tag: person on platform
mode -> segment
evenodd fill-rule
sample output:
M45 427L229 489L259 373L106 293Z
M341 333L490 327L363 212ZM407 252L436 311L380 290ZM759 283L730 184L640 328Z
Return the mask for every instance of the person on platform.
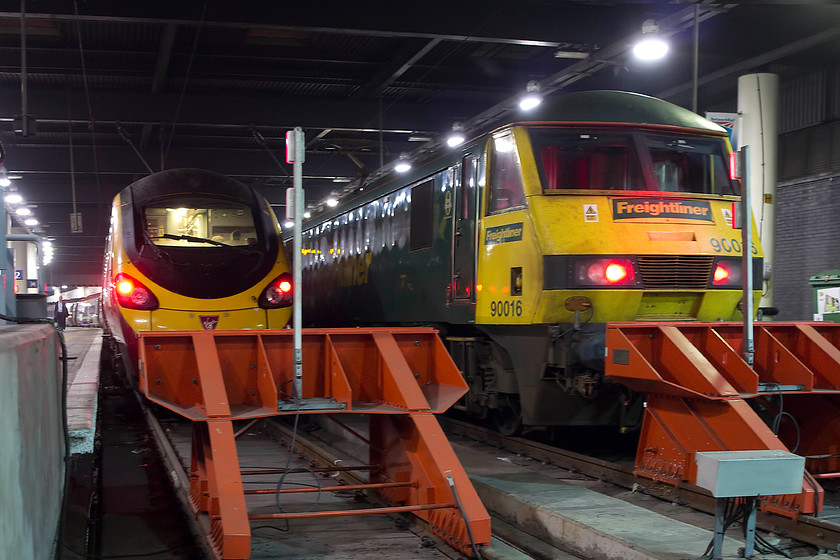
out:
M60 295L55 304L54 313L54 320L59 330L64 330L66 326L67 309L65 305L61 296Z

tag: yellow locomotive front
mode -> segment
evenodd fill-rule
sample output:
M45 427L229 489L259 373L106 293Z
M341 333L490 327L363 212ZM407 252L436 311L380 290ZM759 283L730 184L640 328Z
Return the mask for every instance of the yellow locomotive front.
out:
M133 368L137 358L136 340L138 331L226 330L283 328L291 317L292 283L276 218L266 200L250 188L231 179L208 171L189 169L177 169L153 174L131 185L118 194L113 205L111 229L105 259L103 298L104 315L109 331Z
M515 430L518 411L526 424L537 425L636 423L642 402L603 378L604 323L627 321L712 321L740 319L742 272L740 231L732 228L732 203L739 199L739 185L728 176L729 144L724 130L692 113L653 98L615 92L589 93L590 117L602 102L621 96L649 111L645 119L635 116L582 119L578 122L524 123L495 131L487 147L487 181L478 236L475 324L505 349L518 376L508 384L504 406L497 406L509 420L502 425ZM753 247L753 278L762 278L761 250L757 243ZM503 373L493 383L505 386Z

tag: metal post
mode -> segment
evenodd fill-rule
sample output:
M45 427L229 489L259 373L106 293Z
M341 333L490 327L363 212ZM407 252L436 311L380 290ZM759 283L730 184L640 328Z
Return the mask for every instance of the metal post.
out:
M699 63L699 4L695 4L694 9L693 47L693 64L692 87L692 111L696 113L698 109L698 85Z
M21 119L21 132L23 137L28 137L29 134L27 114L28 110L28 95L27 72L26 45L26 13L25 0L21 0L21 108L22 112Z
M302 167L304 160L304 134L301 127L295 127L293 131L294 137L294 150L293 181L295 206L294 211L293 256L293 314L294 376L294 394L299 403L303 399L302 390L302 297L302 229L304 202L304 194L302 186Z
M744 497L744 506L746 510L745 529L746 529L745 544L744 558L749 559L754 557L755 537L757 510L757 497L751 497Z
M715 501L715 524L713 540L713 546L712 557L714 560L718 560L722 558L722 553L724 534L724 526L726 507L726 498L717 498Z
M749 366L753 367L754 349L754 340L753 323L754 319L752 248L753 244L752 223L752 213L749 192L749 146L744 146L741 150L741 202L742 220L741 224L742 238L742 287L743 341L742 354Z

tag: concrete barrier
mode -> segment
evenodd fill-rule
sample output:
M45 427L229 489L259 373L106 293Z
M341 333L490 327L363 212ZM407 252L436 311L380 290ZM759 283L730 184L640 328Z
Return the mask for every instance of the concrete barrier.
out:
M61 377L60 346L54 329L48 325L0 325L0 558L47 560L53 557L62 503L64 439L61 412Z

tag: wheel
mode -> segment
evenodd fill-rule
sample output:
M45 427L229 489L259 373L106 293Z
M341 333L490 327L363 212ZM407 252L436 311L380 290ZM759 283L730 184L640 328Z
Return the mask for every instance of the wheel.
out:
M515 397L511 397L500 402L500 407L494 410L494 418L496 426L499 432L506 436L512 436L521 432L522 428L522 422L521 407L519 401Z

